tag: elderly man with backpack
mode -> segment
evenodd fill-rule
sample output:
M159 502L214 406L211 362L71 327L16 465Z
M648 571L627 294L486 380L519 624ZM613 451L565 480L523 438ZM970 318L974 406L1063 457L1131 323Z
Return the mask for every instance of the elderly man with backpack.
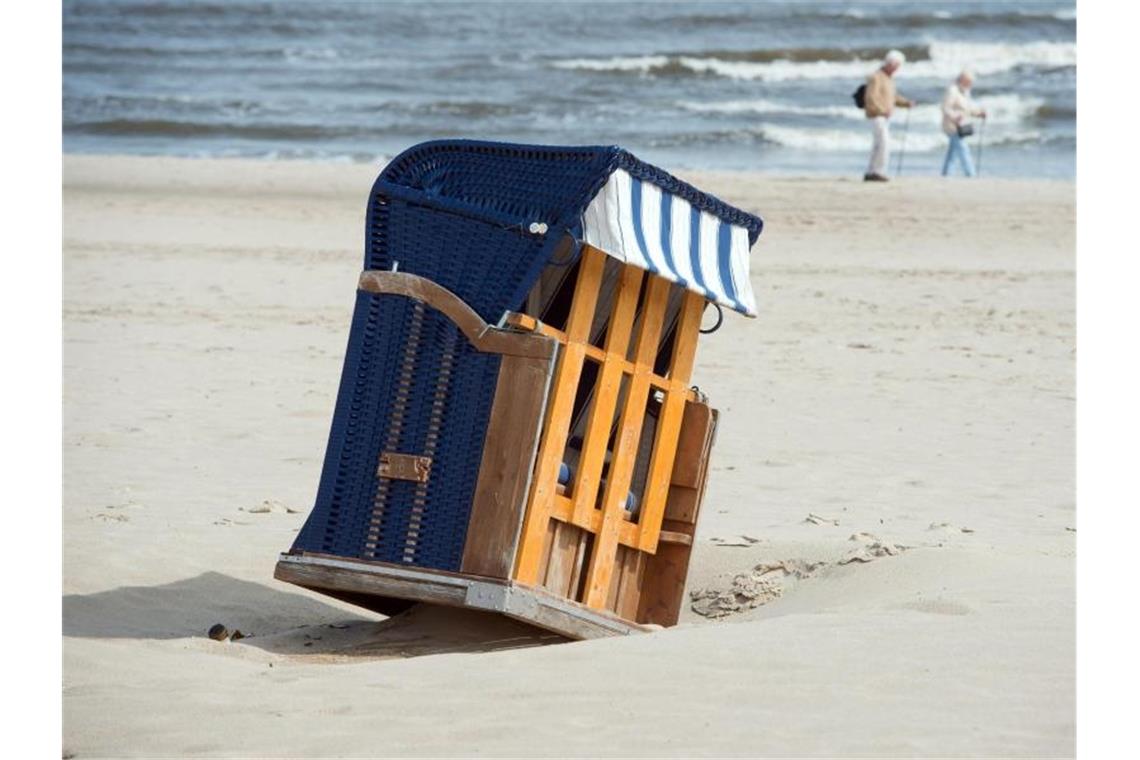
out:
M880 68L868 77L867 82L857 90L854 96L856 104L863 109L872 129L873 143L871 154L864 181L888 181L886 174L889 157L889 119L896 107L911 108L915 102L898 94L893 77L905 61L905 55L900 50L891 50L886 55Z

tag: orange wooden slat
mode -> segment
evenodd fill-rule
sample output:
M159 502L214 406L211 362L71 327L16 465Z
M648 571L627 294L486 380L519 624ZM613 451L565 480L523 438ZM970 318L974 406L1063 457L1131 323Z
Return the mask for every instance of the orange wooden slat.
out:
M602 511L595 509L580 522L573 520L573 503L568 497L557 495L554 500L550 515L552 519L573 524L591 533L598 533L602 523ZM638 525L623 519L618 527L618 542L626 546L637 547L639 543Z
M539 576L543 540L546 533L560 465L564 454L575 398L584 358L584 347L595 309L605 261L605 254L586 245L583 250L566 332L567 342L560 355L549 402L527 510L522 529L514 577L524 583L535 584Z
M631 329L637 305L643 271L631 266L625 266L622 271L619 288L610 317L605 341L605 355L595 388L573 487L574 521L581 522L594 510L603 467L623 373L621 364L628 349Z
M659 338L671 283L658 276L650 276L634 356L635 368L623 408L602 502L601 524L598 529L590 562L583 601L588 606L598 608L605 607L614 570L620 529L625 522L623 518L624 507L631 481L650 388L649 379L657 353Z
M666 502L683 417L685 400L684 395L672 390L666 390L654 444L639 522L639 548L655 553ZM678 320L669 378L675 383L688 385L691 375L705 298L687 291Z

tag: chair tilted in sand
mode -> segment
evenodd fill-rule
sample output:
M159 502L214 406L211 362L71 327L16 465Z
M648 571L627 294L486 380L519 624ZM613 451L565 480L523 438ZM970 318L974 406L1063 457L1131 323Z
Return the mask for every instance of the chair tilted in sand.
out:
M763 226L760 219L722 203L616 147L555 147L444 140L415 146L392 161L375 181L368 203L365 254L343 373L316 503L290 551L280 556L275 577L390 615L416 601L491 610L576 638L614 635L677 623L718 414L689 382L703 314L710 302L754 316L747 257Z

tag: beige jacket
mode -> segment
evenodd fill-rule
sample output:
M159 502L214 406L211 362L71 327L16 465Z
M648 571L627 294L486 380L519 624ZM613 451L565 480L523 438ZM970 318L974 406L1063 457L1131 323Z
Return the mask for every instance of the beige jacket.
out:
M981 115L982 110L976 107L970 98L968 92L963 91L956 83L950 85L945 92L941 105L942 117L942 128L945 134L952 135L956 133L957 125L968 122L968 117Z
M893 78L880 68L867 78L865 97L865 111L867 118L882 116L890 117L895 106L904 106L909 100L897 94L896 88Z

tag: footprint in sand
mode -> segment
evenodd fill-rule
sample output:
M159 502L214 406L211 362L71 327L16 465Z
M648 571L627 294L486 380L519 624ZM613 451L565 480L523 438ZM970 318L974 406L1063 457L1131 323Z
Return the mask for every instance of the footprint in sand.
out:
M753 567L751 571L734 576L728 588L707 587L690 592L690 607L693 612L710 619L718 619L759 607L781 597L784 592L783 579L790 577L799 580L809 578L819 570L833 563L822 561L813 562L801 559L790 559L773 562L761 563ZM880 558L899 555L910 547L883 541L868 532L860 532L852 535L849 540L862 542L862 546L837 561L835 565L870 562Z
M939 523L931 523L927 530L930 531L937 531L947 533L973 533L976 531L971 528L963 526L955 526L948 522L943 522Z
M798 558L758 564L749 573L736 575L727 589L707 588L690 592L691 609L698 614L711 619L721 618L766 604L781 597L783 593L782 579L790 576L800 579L808 577L826 562L809 562Z
M261 504L248 508L239 508L239 511L243 511L252 514L296 514L300 511L287 506L276 500L266 499Z
M883 542L876 540L855 551L838 561L837 564L844 565L856 562L863 563L870 562L879 558L898 555L910 548L888 542Z
M939 600L918 600L918 601L901 604L897 608L917 611L932 614L958 616L970 614L973 610L965 605L951 601Z

